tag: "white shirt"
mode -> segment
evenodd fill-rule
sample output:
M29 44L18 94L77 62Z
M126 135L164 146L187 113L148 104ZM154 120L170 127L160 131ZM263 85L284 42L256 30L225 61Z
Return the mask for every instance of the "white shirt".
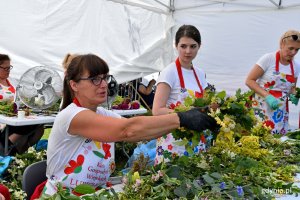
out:
M171 87L171 91L167 102L167 106L168 106L172 103L176 103L179 94L181 89L180 82L175 62L174 62L169 65L163 70L158 78L157 84L161 83L165 83L169 85ZM181 68L182 70L183 77L184 79L185 87L187 90L191 90L201 92L196 80L194 73L192 69L188 70L190 69ZM194 66L197 75L203 90L207 87L207 82L205 78L205 74L203 70Z
M84 183L95 187L106 183L115 166L114 159L114 143L104 143L90 140L79 135L72 135L68 133L69 126L73 118L80 112L88 109L79 107L72 103L58 114L55 120L49 139L47 153L47 169L46 174L48 178L46 186L46 194L53 194L57 191L55 186L57 182L61 182L65 186L69 188L73 188L80 184ZM98 107L96 113L106 116L121 118L121 116L103 108ZM72 166L76 165L78 163L78 167L72 169ZM109 153L104 151L109 149Z
M272 52L274 53L269 53L264 55L258 60L256 64L260 66L264 71L264 74L257 81L259 85L261 85L266 82L272 79L273 73L274 72L276 71L276 52ZM279 62L279 72L281 72L285 74L292 74L290 64L286 65L284 65ZM293 61L294 73L295 78L297 78L300 71L300 65L297 63Z

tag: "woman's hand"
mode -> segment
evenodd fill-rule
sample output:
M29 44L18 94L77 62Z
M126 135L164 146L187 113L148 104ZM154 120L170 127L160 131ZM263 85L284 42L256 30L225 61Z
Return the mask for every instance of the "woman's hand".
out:
M275 110L279 108L279 102L273 95L269 94L265 99L267 104L268 104L271 109Z
M296 97L295 94L290 94L289 96L290 100L294 105L298 105L299 100L300 99Z
M191 130L199 131L200 132L207 129L214 130L219 127L218 126L215 120L215 119L205 113L202 112L200 108L195 108L193 109L185 112L181 112L177 113L178 117L179 117L180 125L181 127L185 127Z

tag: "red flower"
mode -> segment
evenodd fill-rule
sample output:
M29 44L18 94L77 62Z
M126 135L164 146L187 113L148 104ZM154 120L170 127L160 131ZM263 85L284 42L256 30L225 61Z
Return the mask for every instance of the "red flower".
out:
M179 101L176 102L176 107L182 104L181 103L180 101Z
M171 103L169 107L171 109L175 109L175 104L173 103Z
M0 95L0 99L3 99L3 95Z
M269 93L273 95L275 98L278 98L282 97L282 92L280 91L274 90L270 90Z
M275 126L275 124L270 120L268 120L263 123L266 127L271 127L273 130Z
M286 77L287 81L291 83L295 83L295 81L296 81L294 76L292 75L286 75Z
M202 93L195 91L195 97L198 98L203 98L203 93Z
M111 187L113 186L111 182L107 181L109 182L106 182L106 187L110 188Z
M106 143L105 143L102 145L103 149L103 150L105 153L104 159L107 159L112 156L111 155L110 151L111 145Z
M169 145L168 146L168 150L172 150L173 146L171 144Z
M253 100L252 102L252 106L258 106L258 101L257 100Z
M176 158L178 155L176 152L173 152L171 156L172 156L172 159Z
M206 139L204 135L202 133L200 141L201 140L202 141L202 143L206 143Z
M268 88L275 85L275 81L270 82L272 83L268 82L263 86L266 88Z
M109 168L110 166L110 173L113 173L115 171L116 167L116 165L114 161L111 162Z
M80 154L79 156L78 154L77 161L77 162L73 160L70 160L69 163L70 167L66 167L64 171L65 174L77 173L81 172L82 168L82 165L84 161L84 156Z

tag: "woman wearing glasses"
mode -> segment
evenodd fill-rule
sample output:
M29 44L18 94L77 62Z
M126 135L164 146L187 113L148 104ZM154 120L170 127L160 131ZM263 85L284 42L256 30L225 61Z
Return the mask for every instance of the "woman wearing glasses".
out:
M115 166L114 159L114 142L121 141L127 141L132 142L144 140L148 140L159 137L172 130L181 126L189 128L193 130L202 130L211 125L211 120L198 110L193 110L177 114L171 114L159 116L146 116L127 118L122 118L118 115L110 111L98 106L107 100L107 86L112 77L109 73L109 69L105 61L95 55L89 54L76 56L71 62L66 72L64 81L63 100L62 110L56 117L49 139L47 154L47 179L45 194L52 194L56 192L56 185L59 181L64 187L73 188L77 185L84 183L96 187L106 184L110 175L114 170ZM197 123L191 123L192 119L198 121Z
M18 153L20 154L25 152L29 147L35 144L39 141L43 134L44 130L43 126L39 125L29 125L27 126L9 126L9 150L8 154L11 155ZM8 79L9 79L10 72L13 67L10 63L10 59L8 55L0 54L0 101L3 102L5 101L12 102L14 101L16 92L15 87ZM5 141L5 136L4 130L0 137L0 154L4 153L3 149Z
M255 92L253 99L253 105L257 118L263 121L268 126L272 128L272 134L284 134L288 131L289 127L288 121L289 117L288 102L289 98L293 104L297 105L299 99L294 96L293 94L298 75L300 71L300 66L294 60L294 56L298 53L300 46L300 32L293 30L289 30L282 35L279 42L280 49L275 52L266 54L259 59L250 72L246 80L246 85Z

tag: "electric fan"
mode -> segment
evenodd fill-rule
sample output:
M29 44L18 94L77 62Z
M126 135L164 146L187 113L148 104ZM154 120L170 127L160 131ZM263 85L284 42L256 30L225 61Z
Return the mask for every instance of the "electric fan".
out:
M101 106L108 108L110 108L113 102L118 94L118 88L119 86L115 78L112 75L110 82L108 82L108 89L107 100L106 102L101 104Z
M21 101L23 103L34 110L43 110L48 108L55 104L61 97L62 93L62 80L60 76L57 71L48 67L41 66L37 66L29 69L21 76L19 83L16 89L16 95Z

